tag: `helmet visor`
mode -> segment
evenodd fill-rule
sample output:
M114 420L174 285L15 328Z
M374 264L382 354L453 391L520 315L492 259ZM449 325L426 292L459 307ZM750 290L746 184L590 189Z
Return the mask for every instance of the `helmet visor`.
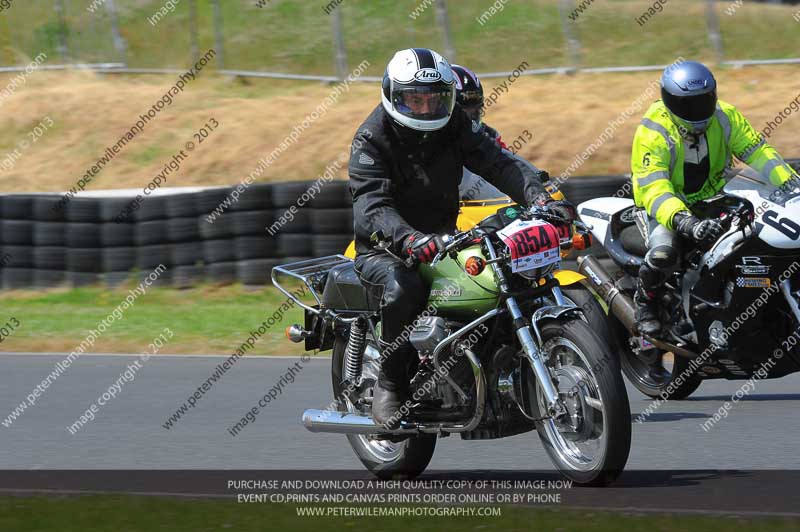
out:
M441 120L450 116L454 105L455 92L453 85L447 86L438 85L433 87L421 86L412 86L408 87L394 86L392 92L392 104L396 111L407 117L415 120L428 121Z
M460 91L458 99L459 103L464 107L470 107L483 106L484 100L482 91Z
M666 91L662 91L662 97L667 108L673 113L680 118L692 122L698 122L710 119L714 114L716 107L717 100L716 91L712 91L704 94L688 96L675 96Z

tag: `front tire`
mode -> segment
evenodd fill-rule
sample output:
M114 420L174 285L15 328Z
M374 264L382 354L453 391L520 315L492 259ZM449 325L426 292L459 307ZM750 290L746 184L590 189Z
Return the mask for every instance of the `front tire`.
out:
M561 287L561 291L566 299L582 309L585 320L593 330L597 333L601 340L610 346L614 345L606 311L593 291L581 282Z
M366 469L382 480L397 480L412 479L420 475L427 467L434 453L437 439L436 434L427 434L411 437L395 442L388 439L355 434L346 435L353 450ZM339 410L371 415L369 407L360 408L354 405L362 394L361 390L371 395L374 379L369 378L365 385L354 391L347 390L342 379L348 335L337 335L334 342L332 358L332 383L333 391ZM364 373L376 375L378 368L374 367L373 371ZM366 359L365 364L369 363Z
M629 455L631 440L631 418L628 397L617 360L609 348L584 320L569 319L545 324L541 329L544 350L547 355L547 364L556 375L555 385L570 414L556 419L550 417L536 421L536 428L545 450L562 475L580 485L604 486L613 482L623 471ZM546 411L543 394L537 393L538 418Z

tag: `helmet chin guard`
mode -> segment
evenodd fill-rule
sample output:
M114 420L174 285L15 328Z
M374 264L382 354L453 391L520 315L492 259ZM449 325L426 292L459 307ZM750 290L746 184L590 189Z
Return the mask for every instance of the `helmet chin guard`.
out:
M713 117L700 121L690 121L682 119L670 111L669 112L670 117L684 136L687 134L696 136L704 134L710 125Z

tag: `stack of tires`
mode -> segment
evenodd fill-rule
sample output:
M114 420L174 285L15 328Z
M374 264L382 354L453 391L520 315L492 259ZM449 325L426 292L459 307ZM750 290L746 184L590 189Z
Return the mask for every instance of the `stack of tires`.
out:
M247 285L259 285L268 283L274 265L304 260L317 256L342 253L352 239L352 208L346 181L332 181L314 189L313 182L300 181L271 184L253 184L239 194L237 201L229 201L224 209L219 208L231 197L232 188L207 189L198 193L197 202L200 213L198 220L200 234L203 239L203 256L209 280L213 282L236 280Z
M46 288L65 285L79 286L101 282L114 286L127 280L133 275L146 276L162 263L168 268L158 278L157 284L168 283L181 288L193 286L201 282L224 283L240 282L247 285L267 285L274 265L344 252L353 236L353 214L347 181L316 182L305 181L268 184L253 184L238 193L238 199L231 201L232 186L198 189L161 189L157 195L147 196L127 219L114 221L130 204L132 197L117 192L101 197L76 196L63 205L59 194L8 194L0 197L0 274L3 289ZM593 197L615 195L630 179L626 176L576 177L559 187L575 205ZM590 252L602 257L606 253L596 244ZM789 160L791 164L800 171L800 160Z
M316 257L343 253L353 238L353 217L352 200L347 182L337 181L332 181L323 186L310 202L309 221L312 236L311 245L311 254Z
M115 285L127 280L131 270L135 270L140 278L148 275L162 263L168 269L159 276L157 284L169 284L175 273L172 260L172 248L167 229L171 220L168 210L168 204L171 196L160 195L146 198L130 216L120 221L114 220L130 201L130 197L96 199L99 207L101 230L101 243L103 247L103 271L108 285Z
M238 281L248 285L267 284L272 266L278 263L275 240L268 235L266 230L272 223L274 216L272 197L272 186L268 184L253 184L239 196L238 201L228 201L232 189L228 187L204 190L197 194L197 207L200 215L197 219L198 229L203 242L202 254L208 280L217 283L224 283Z
M39 228L37 234L41 243L45 247L39 257L34 256L34 228L38 227L33 210L35 196L17 194L0 197L0 212L4 213L0 225L0 238L2 238L2 255L0 255L0 262L3 266L2 271L2 288L25 288L34 286L35 261L37 257L41 267L47 267L49 271L57 270L64 274L65 254L63 236L55 235ZM59 234L63 229L62 223L56 222L49 227ZM40 219L46 221L49 217L46 212ZM40 282L47 275L40 274Z
M352 207L345 181L327 183L301 182L250 185L233 200L231 187L165 191L161 194L146 197L125 219L118 218L130 205L133 196L117 194L99 197L77 196L63 203L61 194L15 194L0 196L0 270L3 288L46 288L66 285L79 286L104 282L112 287L126 281L134 274L145 277L161 263L167 267L156 283L185 288L206 281L214 283L240 282L247 285L268 284L272 268L276 265L344 251L352 238Z

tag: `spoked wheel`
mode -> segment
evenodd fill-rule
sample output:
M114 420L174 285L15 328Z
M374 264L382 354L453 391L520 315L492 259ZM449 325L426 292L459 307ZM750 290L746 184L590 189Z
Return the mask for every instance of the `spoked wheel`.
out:
M408 479L415 478L425 470L433 455L436 443L436 435L422 435L395 441L376 435L347 434L347 438L356 455L368 470L381 479ZM377 361L377 349L372 343L368 342L362 370L365 380L359 388L346 387L342 382L347 336L337 336L334 343L332 358L332 380L334 396L339 411L371 415L371 411L364 398L372 396L372 390L378 370Z
M619 346L621 368L627 379L642 393L651 398L659 397L666 400L679 400L687 398L701 385L702 379L694 372L690 370L690 360L683 357L655 349L645 356L637 355L627 342L629 337L627 332L621 324L615 320L617 333L615 337L620 339L619 343L624 345ZM653 366L660 367L661 371L655 372L651 371Z
M537 430L548 455L564 476L581 485L606 485L614 481L623 470L629 454L631 439L631 421L628 399L618 363L608 347L582 319L571 319L567 321L547 323L542 329L543 345L547 358L547 364L555 378L554 383L567 412L556 418L546 417L536 422ZM536 403L539 418L547 411L545 397L537 386Z

